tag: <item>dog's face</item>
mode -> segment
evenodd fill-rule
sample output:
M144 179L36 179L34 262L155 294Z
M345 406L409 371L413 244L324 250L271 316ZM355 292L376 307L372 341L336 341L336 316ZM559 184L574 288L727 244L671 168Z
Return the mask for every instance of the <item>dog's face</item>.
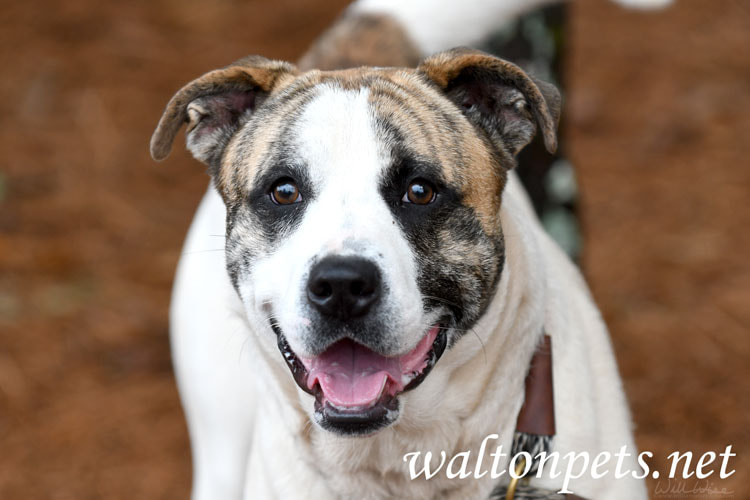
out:
M507 170L514 166L514 155L532 138L539 123L549 150L554 148L559 97L552 87L534 82L517 67L483 53L459 50L428 58L417 70L382 68L298 74L294 66L258 58L246 59L188 84L171 100L151 143L155 158L165 157L180 125L188 121L188 148L208 166L227 207L226 255L228 272L258 336L274 340L300 388L314 396L309 412L323 429L346 435L370 434L396 421L402 409L399 394L417 387L442 355L480 318L492 296L503 267L504 245L498 217Z

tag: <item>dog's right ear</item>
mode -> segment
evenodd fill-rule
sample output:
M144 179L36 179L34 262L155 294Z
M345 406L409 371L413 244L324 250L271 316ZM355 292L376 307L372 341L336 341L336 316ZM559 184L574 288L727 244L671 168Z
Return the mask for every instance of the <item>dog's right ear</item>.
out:
M271 60L258 56L251 56L242 59L225 68L212 71L187 84L174 95L167 105L151 139L150 148L152 157L158 161L168 156L176 135L183 123L187 123L187 147L196 159L210 165L219 157L233 135L246 121L268 95L282 84L297 75L297 69L289 63Z

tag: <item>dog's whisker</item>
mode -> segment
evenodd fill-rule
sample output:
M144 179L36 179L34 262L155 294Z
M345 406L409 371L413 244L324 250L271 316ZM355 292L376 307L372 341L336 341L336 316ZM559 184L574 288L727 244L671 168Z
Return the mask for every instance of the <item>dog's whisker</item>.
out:
M474 335L478 340L479 341L482 348L483 355L485 364L487 364L487 355L485 345L482 339L479 334L478 334L474 328L471 328L467 330L469 331L474 334Z
M427 299L433 300L444 303L448 305L449 305L460 308L461 307L460 305L456 303L440 297L425 295L424 298Z
M464 333L465 333L471 330L469 329L463 329L452 326L444 326L432 324L426 324L421 327L425 330L431 329L432 328L436 328L443 331L453 330L457 332Z
M304 434L308 434L309 432L312 428L313 424L311 420L310 419L306 419L305 423L304 423L302 431Z
M226 248L221 248L219 249L207 249L203 250L187 251L182 253L181 255L188 255L205 253L218 252L224 252Z
M445 331L453 330L460 333L466 333L470 332L477 338L482 348L485 364L487 361L487 357L486 348L484 342L481 337L474 328L462 329L454 327L449 326L431 325L427 325L423 328L436 328L440 330Z
M242 355L245 348L245 347L250 339L250 335L246 335L244 340L241 345L238 356L238 363L241 363L242 359Z

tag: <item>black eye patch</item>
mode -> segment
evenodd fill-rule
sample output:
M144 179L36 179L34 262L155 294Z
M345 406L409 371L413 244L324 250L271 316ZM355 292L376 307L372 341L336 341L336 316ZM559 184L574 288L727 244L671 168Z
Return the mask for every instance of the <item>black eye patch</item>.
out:
M389 206L393 214L406 230L411 226L428 223L432 219L438 218L453 206L460 202L460 195L458 191L446 183L441 168L434 164L407 154L400 154L394 153L391 166L384 172L379 188L381 195ZM434 194L429 203L409 203L404 201L405 195L407 200L410 188L415 181L427 183Z
M386 201L395 220L400 226L414 253L419 271L417 284L423 296L425 310L447 309L457 330L453 342L480 317L496 284L503 265L504 246L501 234L491 236L485 233L473 208L465 204L462 193L458 188L447 183L440 166L412 155L393 153L396 159L382 177L380 188L381 195ZM402 199L411 182L422 179L430 182L436 193L433 202L424 204L404 203Z
M315 200L315 193L305 167L301 165L281 161L264 170L255 181L253 186L246 198L248 207L260 225L267 239L271 242L275 242L282 233L295 228L310 201ZM287 180L292 182L299 194L299 202L283 204L274 201L272 190L276 189L280 180Z

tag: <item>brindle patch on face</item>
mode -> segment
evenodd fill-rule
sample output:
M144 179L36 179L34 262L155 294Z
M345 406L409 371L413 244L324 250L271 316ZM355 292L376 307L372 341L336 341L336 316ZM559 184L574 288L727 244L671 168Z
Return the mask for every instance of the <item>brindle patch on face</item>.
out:
M307 166L300 163L289 135L289 130L302 114L305 104L313 99L317 92L316 84L320 81L318 72L310 72L270 97L264 105L235 136L228 146L220 167L217 184L227 206L226 254L228 271L233 284L237 290L241 276L249 276L254 260L271 254L282 239L294 231L308 203L315 199L316 191L312 181L307 174ZM275 181L286 176L295 180L303 197L303 202L289 206L279 206L270 202L270 190Z
M495 289L504 263L504 244L498 219L502 191L509 166L503 164L490 146L454 105L428 86L415 81L412 75L397 74L391 80L374 82L369 88L381 140L391 150L391 164L382 177L381 192L414 251L419 271L418 285L427 310L444 309L450 311L457 333L449 341L454 342L460 337L460 333L473 325L483 313ZM437 197L432 204L422 206L404 203L400 198L414 178L423 178L437 187Z

